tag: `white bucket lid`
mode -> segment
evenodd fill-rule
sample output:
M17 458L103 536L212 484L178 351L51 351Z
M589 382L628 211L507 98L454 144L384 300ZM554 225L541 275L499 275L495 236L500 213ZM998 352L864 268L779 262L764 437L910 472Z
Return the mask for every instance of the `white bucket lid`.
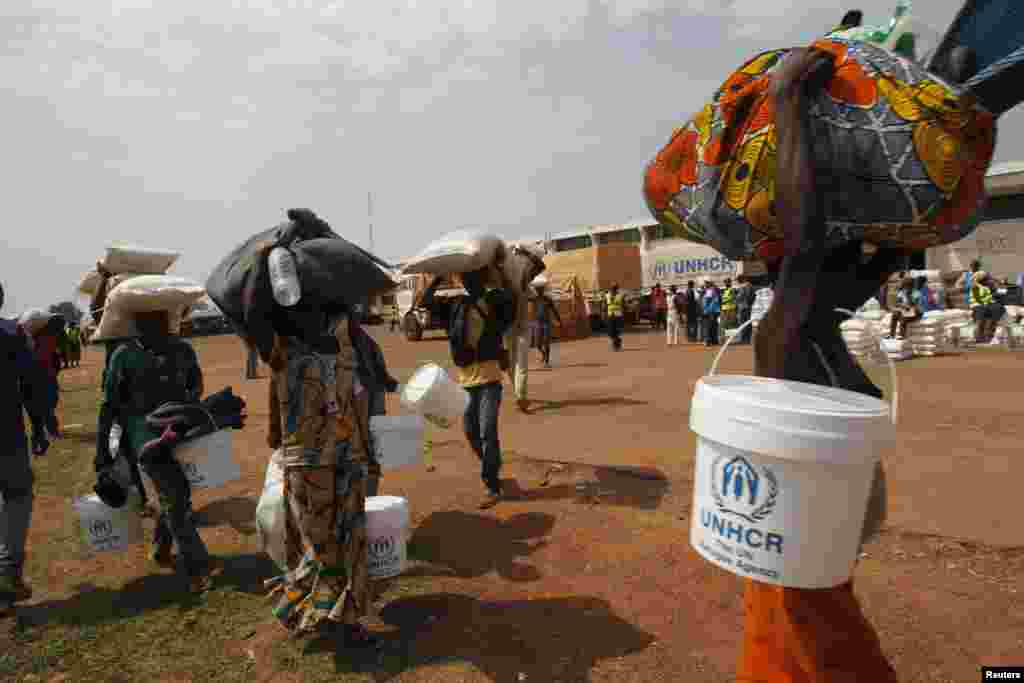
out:
M394 526L403 527L408 525L410 518L410 514L408 502L405 498L396 496L372 496L365 499L364 509L368 516L368 523L374 527Z
M889 404L873 397L847 390L793 381L751 376L720 375L704 377L697 382L690 412L690 427L700 436L745 451L789 459L834 464L855 464L879 460L883 449L895 441L895 427L892 423Z

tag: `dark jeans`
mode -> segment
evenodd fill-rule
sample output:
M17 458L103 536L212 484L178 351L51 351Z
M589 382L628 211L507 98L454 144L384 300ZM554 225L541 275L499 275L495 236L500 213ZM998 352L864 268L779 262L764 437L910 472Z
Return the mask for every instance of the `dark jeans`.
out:
M688 341L693 342L697 341L699 333L700 319L695 313L691 315L687 315L686 321L687 337Z
M258 352L254 349L250 349L247 354L246 373L246 379L254 379L258 377Z
M624 318L620 316L611 316L608 320L608 330L612 345L613 350L621 350L622 346L622 333L624 325Z
M156 526L153 542L156 547L166 547L176 542L178 549L178 560L184 573L191 577L200 576L208 570L209 558L207 548L199 535L192 518L191 486L181 465L172 458L159 458L158 462L150 462L143 465L158 493L161 509L161 513Z
M737 317L738 326L742 326L750 320L751 316L751 310L749 309L740 308L737 312L738 319ZM746 344L751 343L753 330L753 326L750 325L743 329L740 335L739 343Z
M552 334L552 324L548 321L538 321L536 324L536 345L541 354L543 362L546 364L550 363L551 344Z
M467 440L482 463L481 477L486 486L494 493L500 489L500 471L502 463L499 440L498 421L503 391L503 385L499 381L466 389L471 399L464 416L464 427Z
M25 562L25 549L32 512L34 480L28 446L23 446L0 456L0 528L0 578L10 579L20 577Z
M704 328L704 334L703 336L705 344L711 346L719 344L718 331L719 323L719 318L718 314L707 314L703 316Z
M1002 304L998 303L991 303L993 304L982 305L975 307L972 312L972 316L975 322L988 321L999 322L1005 314L1006 310Z

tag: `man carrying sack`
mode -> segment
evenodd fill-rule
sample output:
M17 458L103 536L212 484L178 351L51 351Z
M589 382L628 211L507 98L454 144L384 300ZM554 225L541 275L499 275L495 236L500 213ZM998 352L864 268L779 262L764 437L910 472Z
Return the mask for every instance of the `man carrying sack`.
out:
M479 507L486 510L500 502L503 493L500 479L501 459L498 423L503 390L503 375L509 364L508 352L504 346L504 336L515 320L517 311L511 288L500 269L491 265L461 275L462 284L467 293L456 305L450 322L449 339L452 356L457 372L457 380L470 395L470 401L464 416L464 429L469 444L481 462L481 476L488 492Z
M111 356L103 387L103 401L99 413L95 466L100 477L113 463L109 448L110 432L115 420L122 426L122 438L136 455L143 453L145 444L161 436L147 425L146 417L165 403L192 403L198 401L203 392L203 378L196 354L187 342L170 336L170 314L166 311L134 314L134 322L140 336L118 346ZM179 568L187 580L190 592L199 593L209 588L212 565L205 545L197 532L192 515L191 486L181 465L167 449L151 449L152 457L140 463L156 488L160 501L161 511L153 541L153 561L161 567L174 567L173 545L177 543Z

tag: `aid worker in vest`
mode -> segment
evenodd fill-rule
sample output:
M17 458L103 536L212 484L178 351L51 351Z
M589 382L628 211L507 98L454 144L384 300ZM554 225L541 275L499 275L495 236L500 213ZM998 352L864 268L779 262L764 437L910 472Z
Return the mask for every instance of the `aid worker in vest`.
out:
M720 324L722 329L729 329L735 327L737 322L737 314L736 291L733 287L732 280L726 277L722 291L722 295Z
M122 426L122 438L136 454L143 452L143 445L161 435L147 425L146 416L166 402L197 402L203 394L203 378L196 354L188 343L169 334L170 316L168 311L135 313L135 324L140 334L139 338L121 343L112 354L106 373L99 417L95 466L99 474L113 462L109 448L110 432L115 420ZM191 486L181 465L165 449L152 449L154 456L140 464L152 481L158 493L161 511L155 530L153 559L160 567L174 567L173 545L177 545L177 562L191 592L200 593L208 589L213 566L205 545L197 532L192 515Z
M624 319L625 305L624 296L619 290L619 285L614 283L605 297L606 313L609 337L610 337L613 351L621 351L622 347L622 333L624 325Z
M1006 311L1004 306L996 301L993 295L993 282L991 276L985 271L979 271L974 274L969 301L973 319L976 325L976 341L980 343L993 341L999 321L1004 317Z
M500 447L498 422L503 392L503 376L509 364L503 336L513 324L517 313L515 299L501 269L492 265L476 271L462 274L460 278L467 295L458 306L465 306L464 321L465 328L461 333L453 328L461 320L457 310L454 315L449 336L459 384L469 393L470 401L464 415L464 430L470 446L481 462L481 477L488 492L480 505L481 510L491 508L500 501L503 493L500 477L502 462ZM459 338L464 338L466 348L459 352L455 346ZM457 358L463 352L470 356L469 360Z

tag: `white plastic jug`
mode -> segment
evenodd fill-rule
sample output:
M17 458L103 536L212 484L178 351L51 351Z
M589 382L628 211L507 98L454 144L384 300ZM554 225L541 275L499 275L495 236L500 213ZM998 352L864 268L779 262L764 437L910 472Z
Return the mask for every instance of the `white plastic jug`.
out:
M451 423L463 416L470 400L469 394L449 376L445 369L433 363L429 363L419 368L404 386L401 395L401 403L414 412L429 418L439 419L445 423Z
M286 525L285 521L286 507L284 496L284 473L281 461L283 455L281 450L275 450L268 464L263 490L256 509L256 521L258 540L261 550L266 553L283 572L288 570L286 563L286 546L285 541Z
M710 374L698 381L692 401L690 426L698 434L691 539L694 549L708 561L735 574L765 583L798 588L829 588L846 582L852 573L861 539L875 468L883 450L895 441L894 408L879 399L839 388L753 376L714 376L717 358Z
M368 555L368 574L371 579L391 578L399 575L405 571L407 562L407 543L409 535L410 516L408 503L405 498L393 496L376 496L367 498L365 503Z
M268 267L274 299L280 305L286 307L294 306L301 298L301 288L294 257L288 249L281 247L273 248L268 257Z
M223 429L184 443L175 448L174 455L182 466L192 486L198 488L216 488L241 477L241 468L233 457L233 431Z
M72 506L78 518L84 544L91 552L121 552L142 539L143 535L142 521L136 506L128 505L118 509L112 508L103 503L96 494L91 494L72 501Z
M401 415L397 416L371 416L370 427L373 437L376 454L382 469L391 469L421 463L422 459L425 424L424 419L419 415Z

